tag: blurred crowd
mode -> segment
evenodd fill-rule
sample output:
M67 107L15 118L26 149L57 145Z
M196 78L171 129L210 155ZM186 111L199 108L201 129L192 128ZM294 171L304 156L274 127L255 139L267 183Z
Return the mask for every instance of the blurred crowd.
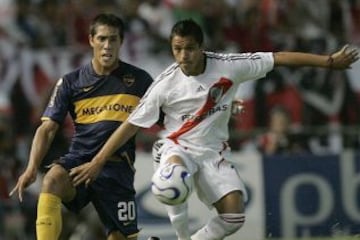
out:
M206 34L205 48L210 51L237 52L272 51L305 51L330 54L348 42L353 47L360 47L360 0L140 0L0 0L0 214L0 239L34 239L34 225L37 185L30 189L25 203L19 204L17 200L8 198L8 193L19 173L26 164L31 139L54 83L60 76L90 59L91 53L88 43L88 23L98 12L113 12L122 17L126 25L125 41L121 51L121 59L144 68L155 77L163 69L172 62L168 41L168 36L175 21L186 18L192 18L202 26ZM337 154L346 148L358 149L360 145L360 133L358 124L360 120L360 61L347 71L306 68L298 69L277 69L264 78L243 84L238 93L238 98L243 99L245 111L231 118L231 147L239 151L257 151L264 155L309 153L314 154ZM64 152L72 132L71 123L65 123L43 165L47 164ZM138 136L139 149L149 151L159 129L155 127ZM64 239L79 239L70 226L68 231L64 231Z

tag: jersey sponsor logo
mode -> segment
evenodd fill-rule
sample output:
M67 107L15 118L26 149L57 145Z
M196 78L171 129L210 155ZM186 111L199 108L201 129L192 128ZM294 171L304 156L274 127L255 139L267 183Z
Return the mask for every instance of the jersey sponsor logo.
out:
M125 94L119 94L117 95L103 96L85 99L75 102L75 109L76 117L75 122L84 124L93 123L101 121L125 121L129 115L135 108L138 104L140 99L137 96Z
M117 104L112 104L100 106L85 108L82 110L82 114L85 115L92 115L99 114L104 111L120 111L124 112L131 113L133 109L133 106L127 105L118 104L116 103Z
M228 104L224 104L226 105L219 106L209 109L209 111L204 113L205 114L200 115L196 115L186 114L181 117L182 121L192 120L193 121L201 121L207 117L211 116L212 115L217 112L224 111L226 111L229 107L229 105Z

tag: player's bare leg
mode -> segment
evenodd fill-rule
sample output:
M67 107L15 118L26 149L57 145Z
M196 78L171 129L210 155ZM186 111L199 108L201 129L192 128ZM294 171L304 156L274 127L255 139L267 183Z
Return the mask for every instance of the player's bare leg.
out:
M42 183L41 192L39 198L37 210L36 231L38 240L54 239L55 240L59 238L62 228L61 204L62 200L66 201L70 201L75 195L76 191L72 184L68 172L64 168L59 165L55 164L45 175Z
M239 191L233 191L235 192L231 192L219 200L219 201L214 204L214 206L217 210L219 214L226 213L243 213L244 211L244 203L242 193Z
M244 209L244 203L242 193L239 191L231 192L214 204L214 207L217 209L218 215L213 218L202 228L198 231L192 236L192 240L196 240L200 239L203 240L218 239L222 239L227 236L231 235L240 229L243 225L245 220Z
M169 163L175 164L179 164L184 166L184 162L183 161L179 156L174 155L170 157L169 157L166 162Z
M72 183L71 179L69 176L68 171L61 166L57 164L54 164L44 177L41 189L41 193L50 193L56 195L62 199L65 202L72 200L75 196L76 192L76 190Z

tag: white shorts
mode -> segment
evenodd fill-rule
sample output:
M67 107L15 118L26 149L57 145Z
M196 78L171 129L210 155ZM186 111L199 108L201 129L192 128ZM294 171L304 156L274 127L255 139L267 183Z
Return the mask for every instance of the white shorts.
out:
M193 175L195 188L198 197L209 209L213 208L213 204L230 192L238 190L242 192L244 201L247 202L247 194L244 183L238 173L237 169L227 160L230 153L230 148L226 147L223 151L219 152L211 148L200 147L184 147L169 140L163 139L156 142L154 145L161 142L162 146L157 148L157 151L153 149L153 156L158 159L160 158L160 166L167 162L167 159L175 155L181 158L191 174ZM157 167L158 163L154 165Z

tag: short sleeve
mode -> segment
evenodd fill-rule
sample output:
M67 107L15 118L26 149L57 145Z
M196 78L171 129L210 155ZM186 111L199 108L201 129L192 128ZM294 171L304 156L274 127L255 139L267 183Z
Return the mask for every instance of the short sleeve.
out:
M164 92L161 84L156 80L150 87L142 99L141 99L139 104L129 117L128 120L130 123L140 127L146 128L150 128L152 126L157 123L160 117L160 110L163 103L165 97L162 93Z
M53 91L46 108L41 118L42 120L51 119L61 124L64 120L68 112L69 98L69 91L66 87L66 85L63 78L60 78L57 82L53 90Z
M242 54L242 57L237 60L233 61L233 65L232 68L238 70L237 78L240 82L244 82L250 80L254 80L265 77L268 72L272 70L274 66L274 62L273 53L269 52L257 52L255 53L248 53Z

